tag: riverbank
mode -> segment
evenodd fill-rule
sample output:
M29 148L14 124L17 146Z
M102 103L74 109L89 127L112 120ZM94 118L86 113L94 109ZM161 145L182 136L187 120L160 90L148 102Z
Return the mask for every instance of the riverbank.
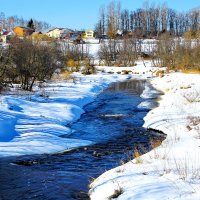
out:
M4 157L37 154L49 154L66 151L70 149L93 144L88 140L84 140L62 137L59 136L71 134L71 129L66 126L79 119L84 112L84 106L94 100L95 96L110 84L110 83L127 79L149 79L154 87L163 92L164 94L159 102L159 107L149 112L145 118L145 122L144 127L160 130L168 135L166 139L158 148L156 143L151 145L155 149L141 157L137 152L132 152L138 157L126 164L105 173L90 184L91 189L90 192L91 199L108 199L114 197L121 199L174 199L195 200L200 198L199 185L200 169L199 165L200 127L199 123L200 109L200 75L195 75L178 73L168 74L163 77L151 78L155 69L146 60L146 68L141 61L136 66L131 68L107 67L97 67L99 71L96 75L84 76L80 74L74 74L74 80L66 81L53 82L46 84L41 88L37 87L33 93L25 93L15 88L8 93L1 96L1 102L0 113L1 117L0 126L0 157ZM154 96L150 87L146 87L141 97L146 100L137 106L139 108L150 108L150 104L149 100Z
M145 121L144 127L159 130L167 134L167 137L160 146L157 147L157 144L152 144L155 148L147 154L141 156L137 155L137 157L126 164L111 170L105 173L90 184L90 196L92 200L117 199L139 199L144 200L171 199L198 200L200 197L200 163L200 104L200 75L190 74L174 73L165 75L163 78L154 78L151 82L154 87L164 92L164 94L159 102L159 106L148 113L144 119ZM142 96L147 99L150 94L151 96L151 91L147 88Z
M156 131L148 130L142 127L144 117L148 113L149 109L141 107L140 109L136 107L144 100L140 96L147 85L150 85L148 80L131 79L113 83L95 97L94 101L84 106L84 112L78 120L68 126L73 132L69 135L62 135L63 138L84 140L94 142L86 147L75 148L70 151L61 152L57 154L50 154L18 156L10 158L1 159L0 182L0 199L21 199L25 200L30 199L43 199L48 200L57 199L78 200L89 199L88 194L88 185L91 181L91 177L97 177L108 170L118 166L123 162L127 162L132 156L133 149L140 145L144 146L147 150L151 148L151 142L164 139L165 137L160 136ZM154 108L157 104L154 98L149 101Z
M60 136L71 134L71 130L68 125L79 119L84 112L84 106L93 101L97 94L114 82L121 81L133 78L146 78L151 75L151 64L147 61L149 68L140 67L140 72L133 68L137 74L128 74L109 72L107 73L99 70L97 74L84 76L78 73L73 74L73 80L62 81L58 81L46 83L41 86L35 86L33 92L26 92L19 89L16 86L1 94L0 99L1 104L0 109L0 157L18 156L36 154L51 154L66 151L75 148L92 144L92 141L73 139L74 138L68 139ZM122 69L118 68L118 72ZM141 65L140 61L138 66Z
M63 135L69 135L71 132L67 125L79 119L84 112L83 106L93 101L96 95L97 94L111 83L117 81L121 81L126 79L130 76L114 75L106 75L102 77L99 75L94 75L85 77L80 74L76 74L76 81L67 81L51 82L46 84L41 88L34 88L34 92L28 93L15 88L11 91L1 96L1 100L0 115L1 119L0 124L0 157L16 156L49 153L55 153L65 151L77 147L90 145L92 141L87 141L75 139L70 139L59 137Z

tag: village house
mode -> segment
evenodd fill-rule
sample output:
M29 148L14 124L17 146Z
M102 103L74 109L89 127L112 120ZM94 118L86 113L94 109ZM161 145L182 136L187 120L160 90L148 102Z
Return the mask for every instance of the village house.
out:
M82 38L86 39L89 38L94 38L94 31L92 30L87 30L83 33Z
M35 30L27 27L25 27L18 26L14 28L13 31L16 35L18 37L25 37L31 35L34 31Z
M60 38L63 39L69 39L74 33L74 31L70 29L66 28L65 28L61 34Z
M74 32L70 29L64 28L55 28L50 30L45 34L48 36L52 38L61 39L65 38L69 38L73 33Z
M61 34L62 33L64 28L56 28L52 29L47 32L46 31L46 35L52 38L56 38L56 39L60 38Z
M5 31L1 31L0 36L0 42L4 43L8 43L11 38L14 34L13 32Z

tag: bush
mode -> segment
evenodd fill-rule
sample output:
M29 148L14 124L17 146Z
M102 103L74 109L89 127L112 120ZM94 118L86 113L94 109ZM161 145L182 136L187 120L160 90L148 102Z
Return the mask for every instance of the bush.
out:
M117 59L117 60L121 65L126 66L134 66L135 64L136 59L138 58L137 43L136 39L134 38L125 38L122 42L122 43L119 47L119 55Z
M89 56L85 58L82 63L83 64L82 73L87 75L96 73L96 70L94 66L94 60L92 56Z
M185 39L181 40L182 39L176 39L172 38L169 34L165 34L161 36L161 37L154 52L154 55L153 62L156 67L166 67L169 69L175 70L190 71L199 71L200 73L200 44L198 40ZM192 33L186 33L189 35ZM189 37L191 36L186 36Z
M137 40L134 38L124 38L122 42L114 39L110 39L106 44L106 42L102 43L98 52L98 54L100 61L104 61L104 64L108 66L114 66L112 65L123 66L131 66L135 65L135 61L138 57L139 51L138 53L137 44Z
M4 72L5 77L4 80L11 80L13 83L16 78L21 83L21 87L26 90L32 90L33 85L36 80L41 81L51 78L54 72L57 68L62 67L62 59L61 54L56 45L52 44L52 45L43 44L39 42L32 42L32 40L26 39L21 40L19 39L13 39L8 49L2 51L7 52L8 56L3 58L4 60L7 59L6 64L3 62L0 63L4 65L5 69Z
M98 54L100 61L104 61L104 64L108 66L110 66L114 65L116 61L119 54L119 43L117 43L117 41L113 39L110 39L107 44L106 42L102 43L99 49Z

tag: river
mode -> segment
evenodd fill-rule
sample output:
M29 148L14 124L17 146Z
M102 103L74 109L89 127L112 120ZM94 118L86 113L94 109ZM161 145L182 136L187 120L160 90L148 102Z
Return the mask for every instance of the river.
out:
M95 178L106 171L128 161L133 158L133 151L137 148L143 153L150 150L152 140L164 140L164 135L151 130L147 130L141 127L144 123L143 119L149 110L146 108L138 108L138 106L143 100L140 96L148 82L144 80L131 80L113 84L97 96L95 101L84 107L85 112L78 121L69 126L73 130L70 136L61 136L66 137L83 139L93 141L93 145L76 149L58 154L48 155L34 155L8 158L0 160L0 200L26 200L30 199L41 200L63 200L88 199L88 184ZM157 96L154 96L154 98L150 99L151 107L157 106L156 100Z

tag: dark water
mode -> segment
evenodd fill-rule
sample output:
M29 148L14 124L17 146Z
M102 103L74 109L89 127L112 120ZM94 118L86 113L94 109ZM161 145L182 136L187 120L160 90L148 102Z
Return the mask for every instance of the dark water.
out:
M104 172L125 162L133 158L133 151L136 148L144 152L151 149L151 140L163 140L164 136L156 132L142 128L143 118L149 110L137 108L137 105L142 102L140 96L147 82L145 81L132 80L121 83L116 83L99 95L94 102L88 105L84 108L86 112L79 121L71 125L73 132L69 137L90 140L96 143L94 145L80 148L60 154L48 155L38 155L9 158L5 160L0 160L0 200L24 200L28 199L47 200L57 200L88 199L87 193L89 182ZM153 98L149 100L152 106L156 106L155 99Z

